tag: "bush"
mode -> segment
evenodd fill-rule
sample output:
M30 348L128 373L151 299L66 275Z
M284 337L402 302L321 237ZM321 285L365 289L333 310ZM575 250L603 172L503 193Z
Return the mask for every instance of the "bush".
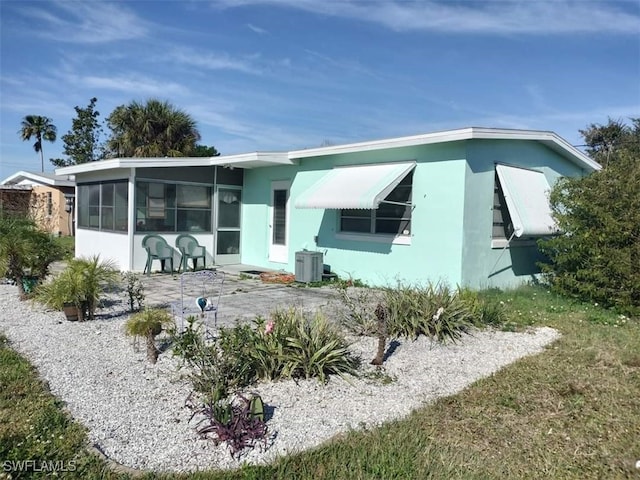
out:
M5 276L17 284L21 297L26 295L24 280L28 277L35 277L41 280L47 275L50 264L62 257L61 249L48 233L37 228L34 222L26 218L5 216L0 215L0 276Z
M259 336L255 351L257 356L269 356L278 358L281 363L275 370L281 372L271 378L287 377L294 378L318 378L322 382L326 381L328 375L335 374L339 375L354 374L357 367L357 362L348 351L346 342L335 326L327 320L319 311L312 316L307 315L300 309L292 308L284 311L276 311ZM267 376L269 371L258 371L259 376ZM260 366L263 362L257 362Z
M583 178L565 178L558 182L552 191L550 199L555 218L563 234L539 242L540 249L550 260L540 265L546 279L556 292L593 303L599 303L608 307L614 307L622 313L640 314L640 155L623 151L616 153L616 161L610 161L608 167Z
M87 258L82 257L69 260L68 264L64 271L55 277L48 283L42 285L37 289L36 296L38 300L55 309L61 309L66 304L73 304L79 309L78 313L81 320L94 318L97 307L106 289L116 284L119 280L119 273L115 266L114 262L109 260L101 261L98 255Z
M353 333L359 335L378 336L380 346L384 345L384 337L396 337L415 338L420 335L431 336L441 342L449 340L455 341L472 325L501 325L505 319L504 307L495 301L482 299L477 292L462 288L454 290L443 284L411 285L398 282L395 288L386 288L381 291L339 288L338 292L342 303L346 308L341 319L343 326ZM380 360L380 352L378 352L374 365ZM380 325L381 317L386 325Z
M206 343L197 325L195 318L189 319L185 331L173 339L173 352L181 358L190 371L190 377L194 390L208 398L219 400L237 392L261 379L274 380L282 378L317 378L324 383L331 374L343 375L356 373L357 361L348 351L346 342L335 327L320 313L310 316L298 309L275 311L267 322L260 317L255 320L254 325L238 325L230 329L221 328L217 341L211 344Z
M396 289L389 288L385 289L385 302L388 312L388 319L387 330L390 335L403 337L414 338L420 335L432 336L441 342L448 340L454 341L460 338L463 332L474 324L473 312L458 291L453 291L444 284L438 283L425 286L410 286L399 284Z

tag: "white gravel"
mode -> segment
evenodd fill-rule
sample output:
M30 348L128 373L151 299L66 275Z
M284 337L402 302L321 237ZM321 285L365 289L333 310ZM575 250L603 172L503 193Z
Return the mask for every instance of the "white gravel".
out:
M479 331L464 337L459 344L442 346L421 338L414 342L401 342L385 363L385 373L394 380L387 384L371 379L351 379L347 382L336 377L324 386L317 381L286 381L260 385L254 390L259 392L272 416L267 423L270 433L275 434L266 450L255 448L234 461L224 445L217 447L210 441L200 439L194 430L195 422L189 423L190 411L183 405L191 389L176 370L176 361L167 353L161 355L156 366L146 363L144 345L135 352L132 340L122 333L126 315L80 323L66 321L61 312L47 310L38 304L18 301L16 287L0 284L0 330L12 341L12 346L35 365L55 395L62 399L73 416L88 428L90 441L116 462L133 468L160 471L191 471L215 468L234 468L243 463L266 463L279 456L313 447L342 432L375 425L404 416L435 398L454 394L480 378L486 377L519 358L540 352L560 335L552 328L541 328L525 333ZM376 339L364 339L353 345L354 352L363 355L364 365L374 356ZM114 305L112 312L123 311L124 305Z

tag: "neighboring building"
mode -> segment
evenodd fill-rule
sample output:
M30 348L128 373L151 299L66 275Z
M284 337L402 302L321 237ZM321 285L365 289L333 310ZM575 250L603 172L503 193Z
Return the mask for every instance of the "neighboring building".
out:
M20 171L0 182L0 209L10 212L30 215L41 228L55 235L72 235L74 230L73 221L74 217L73 210L73 201L75 194L75 183L69 176Z
M207 158L121 158L57 169L58 174L76 175L78 201L76 255L97 254L115 259L123 270L143 270L146 258L141 239L152 231L162 235L172 246L178 234L188 231L206 247L211 265L239 263L271 269L294 271L297 250L321 251L324 263L342 277L350 276L378 285L402 280L408 282L440 281L473 287L512 286L532 278L538 271L536 265L539 255L535 240L554 232L547 198L548 190L560 176L583 176L601 167L595 162L552 132L482 128L468 128L414 136L285 152L255 153Z

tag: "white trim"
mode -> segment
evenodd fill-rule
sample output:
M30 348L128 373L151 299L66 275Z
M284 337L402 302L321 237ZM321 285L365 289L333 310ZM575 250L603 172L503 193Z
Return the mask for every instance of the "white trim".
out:
M71 187L75 186L75 182L67 175L47 175L24 171L19 171L3 180L0 184L5 185L14 185L25 181L26 180L38 184L52 186L67 187Z
M600 170L601 166L553 132L549 131L523 130L472 127L462 129L443 131L411 136L363 142L334 146L289 151L289 158L295 159L378 150L457 141L479 139L522 140L538 141L562 154L578 165L589 170Z
M255 152L224 156L208 157L126 158L111 159L55 169L58 175L72 175L89 172L125 168L209 166L222 166L246 168L255 168L278 165L294 165L304 158L388 149L478 139L515 140L537 141L552 149L587 171L601 170L601 166L586 155L553 132L547 131L471 127L460 129L387 139L353 143L343 145L275 152Z
M292 180L276 180L271 182L270 193L270 197L268 207L268 247L268 261L275 263L289 264L289 238L291 225L290 224L291 190ZM287 190L287 199L285 205L285 243L282 245L273 243L274 192L277 190Z
M396 245L411 245L412 236L408 235L397 235L354 233L335 233L333 237L340 240L359 241L381 243L390 243Z

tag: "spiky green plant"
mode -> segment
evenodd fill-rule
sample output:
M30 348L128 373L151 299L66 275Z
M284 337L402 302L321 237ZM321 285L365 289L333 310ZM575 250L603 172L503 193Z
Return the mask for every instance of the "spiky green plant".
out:
M151 363L156 364L159 352L155 343L155 337L161 333L164 327L173 324L173 319L167 310L159 309L155 309L147 308L131 316L127 321L125 325L125 331L127 335L141 337L145 338L146 342L147 358Z

